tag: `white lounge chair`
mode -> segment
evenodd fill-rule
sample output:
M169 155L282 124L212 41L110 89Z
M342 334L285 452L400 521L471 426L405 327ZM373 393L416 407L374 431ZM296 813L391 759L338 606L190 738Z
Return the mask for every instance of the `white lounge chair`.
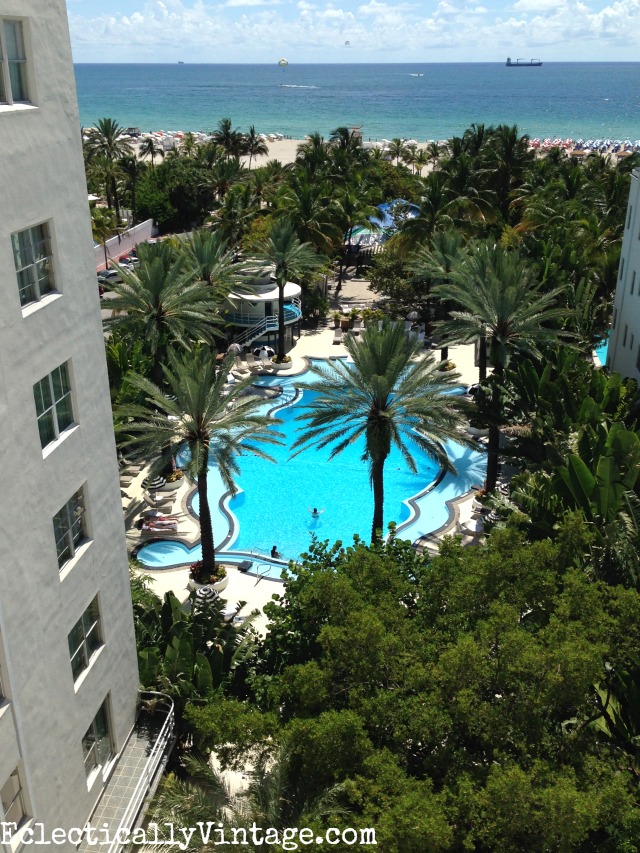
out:
M143 494L143 500L151 509L170 509L173 505L173 499L172 494L174 493L159 495L157 492L151 493L145 491Z
M341 344L343 341L343 333L341 329L335 329L334 332L333 344Z
M258 360L255 357L252 353L246 353L246 363L249 368L250 372L255 373L260 371L262 367L262 363Z

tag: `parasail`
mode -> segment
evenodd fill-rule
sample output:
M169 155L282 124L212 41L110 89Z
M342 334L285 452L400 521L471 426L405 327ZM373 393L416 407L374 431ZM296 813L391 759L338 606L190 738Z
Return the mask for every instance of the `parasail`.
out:
M348 46L350 45L350 41L346 40L348 41L345 41L345 45Z
M288 60L285 58L281 58L278 63L279 66L284 70L288 64Z

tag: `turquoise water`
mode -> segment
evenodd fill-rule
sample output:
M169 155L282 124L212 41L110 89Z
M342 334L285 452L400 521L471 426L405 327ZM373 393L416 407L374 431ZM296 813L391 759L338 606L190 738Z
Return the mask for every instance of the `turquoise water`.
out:
M471 123L514 124L533 137L640 138L640 63L544 63L543 68L510 69L498 63L291 65L283 72L275 65L216 65L75 64L75 69L81 124L88 127L104 116L114 118L122 125L149 130L214 130L220 118L228 117L243 131L253 124L259 132L278 132L297 138L316 130L325 135L339 125L359 125L365 139L404 137L421 141L460 135Z
M595 351L602 366L605 366L606 364L608 349L608 338L598 346Z
M362 462L363 443L357 443L329 462L329 451L310 449L291 460L289 450L300 428L294 419L315 393L307 390L302 401L277 411L277 415L283 422L276 427L286 435L285 444L269 451L277 460L276 464L250 456L241 457L238 485L241 490L235 498L226 498L226 505L236 521L233 537L224 547L225 553L247 553L268 555L274 544L285 559L295 559L309 547L313 534L321 540L352 542L354 532L368 542L371 530L373 503L366 463ZM392 520L405 527L400 530L402 537L414 539L441 526L449 518L446 501L463 493L485 478L485 457L450 443L447 449L457 468L457 476L448 475L431 491L424 493L438 475L438 466L416 446L412 448L418 467L418 474L411 474L397 451L393 450L385 465L385 525ZM138 552L138 558L151 569L191 562L201 558L200 546L189 549L179 541L151 542ZM215 541L220 544L229 534L228 520L218 505L225 492L216 469L210 470L209 494ZM295 381L269 377L264 384L294 385ZM421 495L416 502L417 511L410 509L406 501L416 495ZM325 510L315 520L308 510L315 507ZM198 513L198 495L193 499L193 510ZM269 571L276 576L281 572L276 565Z

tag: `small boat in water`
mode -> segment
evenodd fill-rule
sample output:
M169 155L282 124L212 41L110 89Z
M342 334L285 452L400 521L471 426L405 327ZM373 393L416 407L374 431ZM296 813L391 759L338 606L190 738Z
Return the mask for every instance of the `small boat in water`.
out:
M538 59L532 59L528 60L522 59L517 59L514 63L509 56L506 62L506 67L538 67L542 66L542 61Z
M410 73L409 76L416 77L422 77L425 75L422 73Z

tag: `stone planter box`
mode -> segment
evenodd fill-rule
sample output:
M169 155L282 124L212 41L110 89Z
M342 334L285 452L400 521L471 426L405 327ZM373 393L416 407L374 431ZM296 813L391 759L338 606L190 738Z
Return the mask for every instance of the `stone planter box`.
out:
M183 477L176 480L169 482L167 482L157 491L162 492L173 492L178 490L182 486L185 481L184 475Z
M276 363L272 362L272 370L279 371L286 370L292 367L292 361L282 363Z
M229 576L227 572L226 577L219 581L212 584L202 584L195 581L190 578L188 582L187 587L190 591L194 591L202 588L205 586L209 586L218 592L222 592L227 586L229 582Z

